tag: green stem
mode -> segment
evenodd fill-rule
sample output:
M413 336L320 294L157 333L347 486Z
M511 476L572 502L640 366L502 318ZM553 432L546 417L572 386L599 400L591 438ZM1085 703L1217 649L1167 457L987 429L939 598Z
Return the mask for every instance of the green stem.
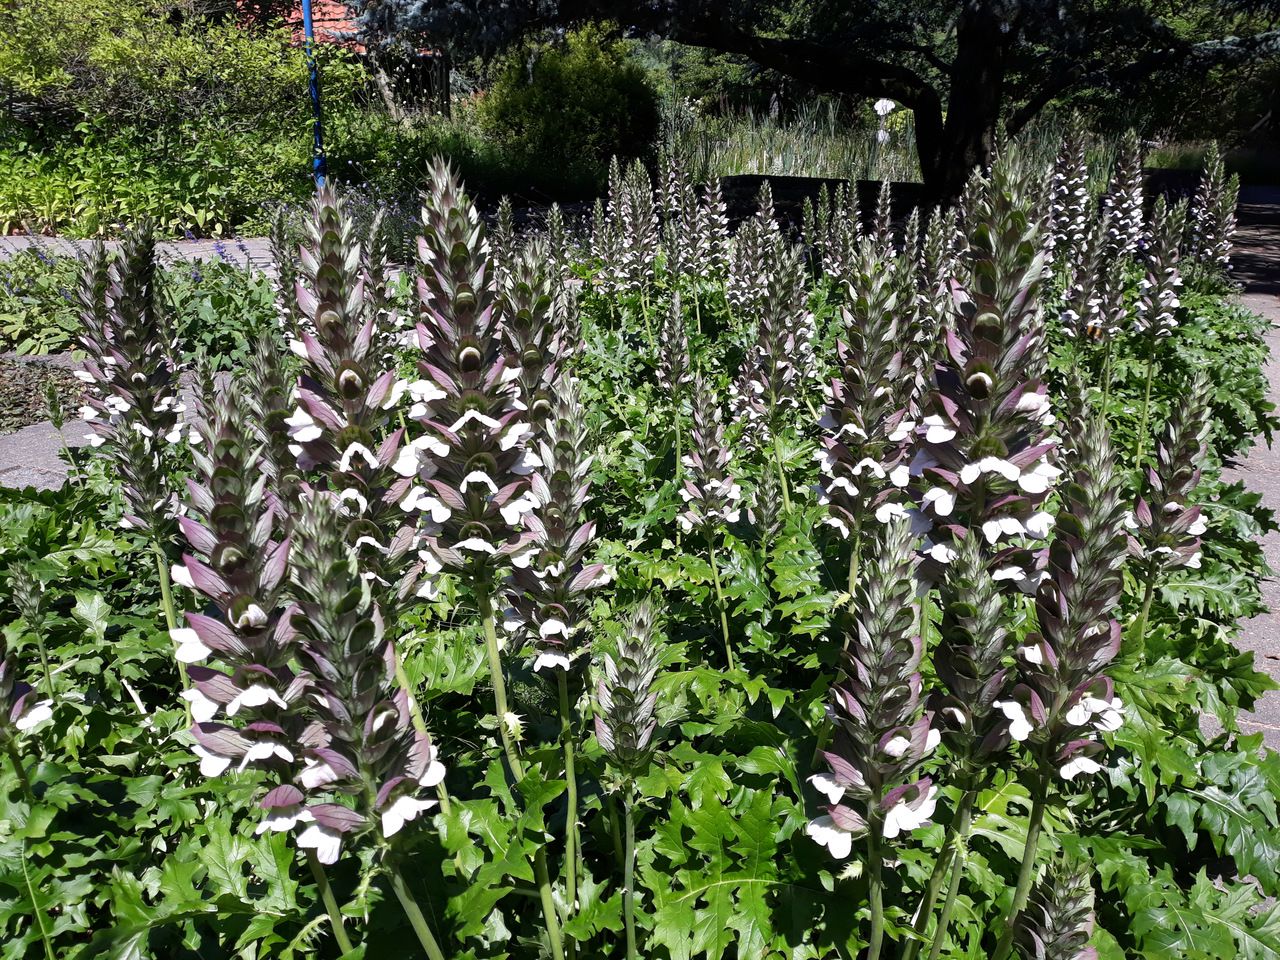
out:
M620 826L620 816L616 799L611 795L607 795L606 800L608 808L608 818L610 834L614 850L615 862L619 864L624 864L624 852Z
M476 583L477 602L482 621L498 719L498 730L514 783L518 784L524 777L524 768L515 744L512 740L505 718L509 712L504 675L497 643L495 617L491 598L486 584ZM561 934L549 877L544 848L539 846L534 856L534 866L546 926L554 960L563 960L564 956Z
M682 448L681 397L677 387L674 398L674 404L673 417L675 433L675 461L674 468L677 497L682 486L683 469L682 460ZM677 522L675 534L677 551L680 549L682 536L680 526Z
M700 313L700 298L696 286L693 292L693 297L695 312L695 319L696 333L700 336L702 332Z
M879 960L883 943L884 923L882 861L877 834L879 824L872 824L868 834L868 886L871 920L867 957L867 960Z
M1145 580L1143 596L1139 614L1131 634L1134 639L1131 644L1132 648L1135 644L1138 650L1145 650L1145 638L1150 612L1152 606L1156 581L1156 568L1154 564L1148 563L1145 573Z
M56 960L43 912L36 900L36 894L29 875L27 862L26 837L22 838L22 848L20 860L28 896L31 902L33 914L39 928L41 939L44 949L46 960Z
M177 620L169 571L168 561L162 546L158 540L152 543L161 590L162 610L169 632L177 628ZM184 692L190 687L185 664L178 662L178 670L180 675L182 688ZM184 711L188 728L192 722L190 702L184 699Z
M1110 395L1112 376L1111 353L1112 355L1112 342L1109 336L1104 350L1103 365L1103 381L1102 408L1103 416L1106 416Z
M711 533L708 529L707 538L710 560L721 623L723 640L729 669L734 670L735 664L730 637L730 633L726 607L720 577L716 551Z
M431 960L445 960L445 956L438 944L416 900L406 886L397 867L389 864L388 870L392 888L400 902L420 943Z
M637 955L635 923L634 882L635 852L635 835L633 805L633 798L629 790L624 802L626 845L624 859L623 907L627 948L627 960L636 960Z
M572 916L576 910L576 897L579 851L577 818L578 814L578 804L575 759L575 750L571 719L567 671L558 671L561 720L561 735L563 744L565 777L567 784L567 811L565 857L567 915ZM566 954L572 960L575 945L569 940L566 944Z
M38 628L33 628L33 633L35 637L40 658L48 696L51 701L54 699L54 693L48 655L43 636L43 630Z
M650 352L656 352L656 343L653 332L649 314L649 306L647 289L642 291L641 296L641 308L645 332L649 347Z
M34 807L36 800L32 786L13 738L9 736L6 743L6 749L18 778L24 797L29 805Z
M774 435L773 452L781 487L784 512L789 514L791 510L791 504L788 481L786 475L780 447L780 434L776 429Z
M942 885L962 835L967 836L970 822L972 807L977 792L973 790L964 790L956 809L956 815L948 826L944 840L926 887L913 927L916 937L905 946L902 960L913 960L920 948L929 925ZM943 930L940 920L937 930Z
M1034 800L1028 823L1028 830L1014 896L1004 929L993 956L993 960L1007 960L1012 948L1015 922L1027 902L1035 869L1037 846L1046 807L1047 784L1041 774L1037 779Z
M967 841L971 825L972 801L974 794L970 792L965 795L970 802L964 804L958 814L959 824L956 829L955 844L950 881L946 898L937 923L928 960L938 960L943 943L946 937L955 906L961 879L967 859Z
M340 949L344 955L352 951L353 946L344 928L342 915L329 883L323 867L316 857L314 851L307 851L308 863L330 921L331 927Z
M1150 402L1155 364L1155 347L1156 339L1153 332L1150 338L1150 345L1148 353L1144 396L1141 409L1140 424L1137 436L1137 441L1135 457L1135 465L1141 470L1143 455L1145 451L1147 436Z

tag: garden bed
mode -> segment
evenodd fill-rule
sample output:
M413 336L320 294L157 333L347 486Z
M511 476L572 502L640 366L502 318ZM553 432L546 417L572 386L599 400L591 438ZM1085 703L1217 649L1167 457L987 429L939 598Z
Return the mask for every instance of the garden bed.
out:
M63 409L67 411L75 411L81 403L83 387L72 374L70 358L34 358L0 354L0 436L49 419L48 389L52 386Z

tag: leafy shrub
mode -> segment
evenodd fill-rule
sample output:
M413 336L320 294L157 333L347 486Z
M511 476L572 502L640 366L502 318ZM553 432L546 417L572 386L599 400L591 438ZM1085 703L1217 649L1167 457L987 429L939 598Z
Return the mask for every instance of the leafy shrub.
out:
M79 323L75 294L79 270L74 258L53 256L38 247L0 260L0 351L14 351L24 354L44 354L66 350Z
M658 129L658 99L643 69L631 60L625 43L607 40L601 29L592 27L568 34L563 48L555 47L536 53L527 50L510 57L480 105L484 131L512 163L527 169L536 186L549 190L586 192L601 186L611 156L635 157L647 153Z

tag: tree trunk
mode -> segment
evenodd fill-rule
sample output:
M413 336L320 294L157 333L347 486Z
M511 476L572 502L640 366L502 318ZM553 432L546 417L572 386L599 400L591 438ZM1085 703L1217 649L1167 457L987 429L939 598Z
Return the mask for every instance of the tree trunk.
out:
M970 0L961 15L957 28L957 51L953 66L945 123L936 141L917 135L917 145L924 182L933 201L948 203L958 198L975 167L986 167L991 161L1003 101L1007 53L1014 31L1002 29L1003 21L981 0Z

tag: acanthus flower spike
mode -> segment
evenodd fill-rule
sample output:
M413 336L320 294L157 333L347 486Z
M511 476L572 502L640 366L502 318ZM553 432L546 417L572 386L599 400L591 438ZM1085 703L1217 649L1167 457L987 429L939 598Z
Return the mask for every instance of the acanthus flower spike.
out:
M694 377L692 393L693 415L691 450L682 460L687 473L680 494L686 505L676 519L685 532L713 529L720 524L735 524L740 518L742 490L730 471L732 454L724 439L724 428L714 390L698 372Z
M306 243L301 250L302 269L296 289L300 314L311 329L301 329L292 346L303 362L295 412L286 421L300 469L323 471L327 487L354 520L350 530L368 575L384 587L384 604L408 592L413 580L404 573L405 560L412 544L411 530L397 504L396 464L400 463L403 429L393 429L393 411L409 388L377 353L380 296L371 293L362 246L343 200L330 188L321 188L314 199Z
M178 660L186 664L193 685L184 692L194 723L195 749L206 777L249 767L270 771L278 784L291 782L305 744L317 742L304 717L308 678L294 669L295 644L286 592L291 541L278 538L277 504L267 495L260 441L249 426L240 385L232 381L202 402L201 443L193 448L194 475L187 483L187 513L177 521L191 549L173 569L174 580L205 597L211 606L206 613L187 613L185 626L172 631Z
M127 233L119 252L111 257L100 242L93 243L86 258L80 289L81 324L76 343L86 356L80 378L86 383L86 401L81 414L91 425L90 446L101 447L120 480L128 509L121 523L162 544L171 534L176 502L167 480L172 459L171 446L189 436L182 417L185 408L177 391L172 337L157 301L154 239L148 224Z
M517 372L516 383L519 400L524 410L524 416L536 435L551 412L558 363L565 349L562 336L564 299L556 293L558 285L543 242L535 238L510 257L507 268L503 271L499 291L501 307L501 325L508 367Z
M414 403L408 414L418 425L418 434L405 447L395 469L404 478L398 488L401 509L419 516L422 570L429 577L445 569L461 572L477 582L490 583L495 569L506 561L522 567L532 561L531 534L523 529L524 517L535 507L528 480L539 461L528 448L530 429L516 385L520 373L504 356L499 301L493 278L489 244L480 217L451 169L440 161L432 169L432 183L423 212L424 233L419 239L420 273L417 284L421 315L418 331L421 379L408 387Z
M1200 266L1225 272L1229 271L1232 242L1236 227L1236 209L1239 190L1239 175L1226 176L1222 155L1216 142L1212 142L1206 154L1201 180L1191 205L1189 216L1189 258Z
M396 680L396 655L376 594L370 590L350 541L349 520L334 495L316 491L304 505L294 529L296 547L292 582L297 604L289 620L297 636L298 658L311 677L311 704L316 720L301 753L302 766L296 780L306 798L305 826L297 839L299 846L313 850L321 863L334 863L343 848L369 832L388 839L437 803L420 795L443 780L445 770L427 733L414 729L407 694Z
M1028 905L1018 919L1014 940L1020 960L1098 960L1098 950L1089 944L1094 932L1094 895L1091 877L1086 865L1060 861L1051 863L1043 879L1032 891Z
M1103 212L1109 223L1109 254L1114 257L1130 256L1140 251L1144 228L1144 174L1141 144L1134 131L1129 131L1124 137L1112 176L1103 200Z
M588 449L584 415L576 382L566 376L557 383L555 405L537 449L541 465L532 477L531 493L537 505L526 519L535 552L532 564L514 571L510 591L513 605L508 626L523 628L535 651L534 670L569 670L579 651L577 638L585 620L588 592L607 578L602 564L586 562L594 540L594 523L585 518L593 456Z
M1037 221L1031 214L1029 177L1012 151L1001 158L974 191L968 216L969 247L959 264L964 283L954 285L951 327L945 334L946 353L935 365L932 390L925 396L917 433L918 449L908 468L922 513L932 526L925 547L931 576L955 554L951 541L972 530L984 537L992 552L993 576L1032 592L1039 577L1035 556L1022 544L1047 537L1053 519L1042 507L1060 471L1053 463L1055 420L1043 381L1045 324L1037 300L1045 273Z
M937 788L928 777L916 778L915 771L939 743L939 735L922 707L920 665L924 645L916 630L916 576L915 539L907 520L895 520L883 526L876 557L857 589L855 621L838 679L832 687L829 711L835 730L830 748L821 752L829 771L812 776L809 781L826 798L825 813L809 823L807 833L841 859L850 855L854 838L871 833L873 857L879 855L880 842L926 824L935 808Z

